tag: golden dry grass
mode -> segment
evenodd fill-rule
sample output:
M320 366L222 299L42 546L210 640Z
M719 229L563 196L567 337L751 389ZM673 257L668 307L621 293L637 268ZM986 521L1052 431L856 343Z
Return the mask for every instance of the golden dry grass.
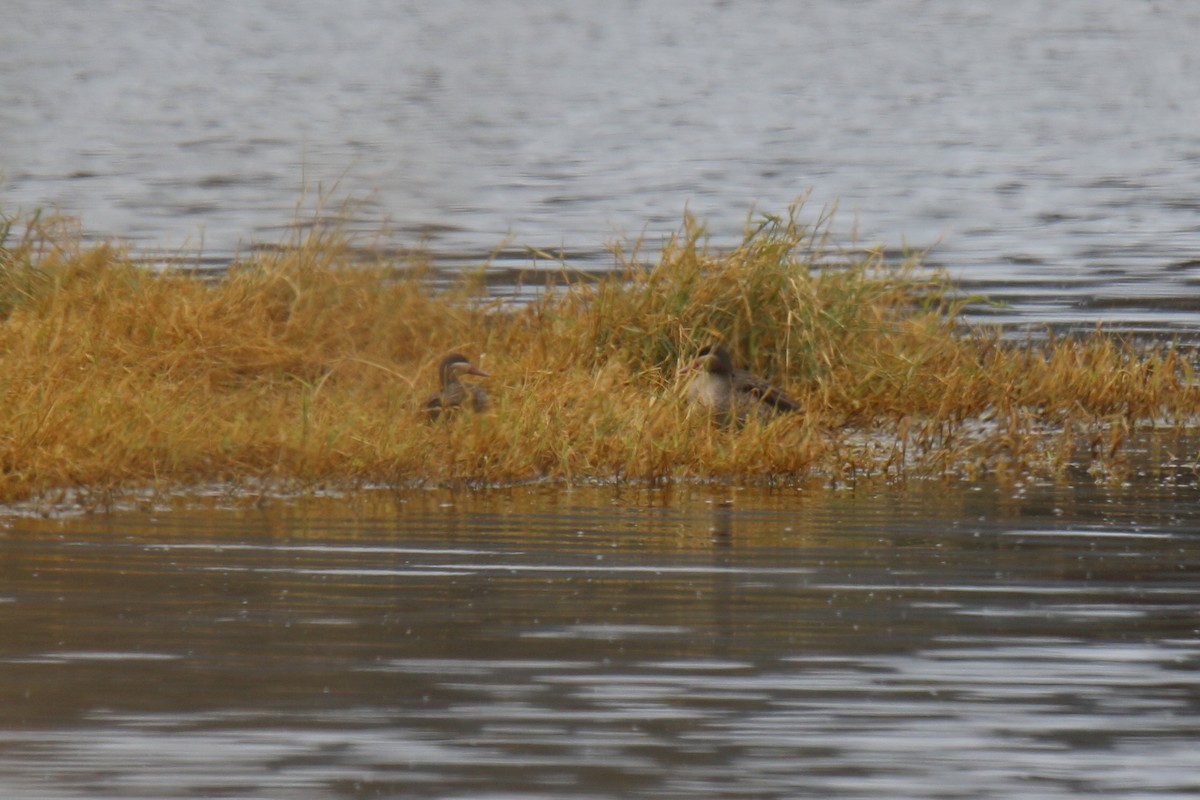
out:
M8 503L77 488L104 495L149 485L165 491L212 482L266 481L286 487L499 484L536 480L847 481L869 476L959 475L994 469L1051 472L1070 466L1108 470L1119 464L1129 432L1147 424L1190 426L1200 403L1191 362L1174 348L1143 349L1103 334L1014 346L991 331L964 328L952 284L909 265L897 268L870 254L846 266L824 268L823 222L805 228L792 214L765 218L729 253L706 247L703 227L690 219L650 268L618 252L619 267L605 280L582 278L521 308L504 307L463 287L435 291L411 265L361 264L338 231L316 230L298 246L252 257L217 281L145 269L113 245L88 246L64 220L31 217L22 236L0 230L0 502ZM701 342L724 340L742 364L782 384L805 403L806 412L727 431L688 411L680 400L675 369ZM449 350L463 351L491 372L492 410L428 423L418 407L434 386L437 360Z

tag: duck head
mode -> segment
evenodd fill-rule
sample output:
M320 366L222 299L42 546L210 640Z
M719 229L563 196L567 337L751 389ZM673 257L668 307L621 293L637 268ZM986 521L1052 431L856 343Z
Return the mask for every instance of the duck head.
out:
M448 354L442 361L439 370L440 377L443 385L456 381L463 375L473 375L481 377L491 377L488 373L473 365L464 355L457 353Z
M700 370L719 375L731 375L733 371L732 357L724 347L718 344L709 344L700 349L694 359L683 367L680 371L685 372Z

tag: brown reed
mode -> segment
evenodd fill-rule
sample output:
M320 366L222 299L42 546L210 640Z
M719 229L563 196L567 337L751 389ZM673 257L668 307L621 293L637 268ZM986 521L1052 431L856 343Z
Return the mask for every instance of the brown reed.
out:
M55 495L67 489L105 498L148 486L167 492L199 484L259 482L290 488L498 484L542 480L842 482L927 475L971 475L990 470L1053 472L1070 467L1103 471L1119 467L1131 431L1149 425L1191 426L1200 402L1192 362L1175 347L1142 347L1102 333L1013 344L992 330L967 327L962 318L963 299L950 281L911 262L892 266L876 251L844 259L827 246L828 219L806 227L793 208L785 217L763 216L730 251L708 247L704 225L689 218L650 266L617 247L612 274L599 279L567 274L569 285L518 308L502 305L464 283L435 290L414 263L362 262L344 231L315 226L298 245L255 254L212 281L174 270L151 270L113 245L87 245L71 221L37 215L0 230L0 504ZM680 362L709 340L725 341L742 365L760 372L803 401L806 411L732 430L713 425L681 402L676 370ZM491 410L428 423L418 405L434 387L437 361L450 350L462 351L490 372Z

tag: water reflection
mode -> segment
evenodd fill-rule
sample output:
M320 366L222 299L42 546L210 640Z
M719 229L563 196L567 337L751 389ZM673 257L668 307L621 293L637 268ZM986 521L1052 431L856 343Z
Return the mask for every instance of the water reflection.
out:
M476 494L423 493L340 500L313 498L244 509L200 508L56 521L13 520L0 543L0 791L11 797L679 796L1042 797L1116 794L1178 795L1195 790L1193 737L1200 715L1195 486L979 485L951 493L936 485L851 493L706 489L524 489Z

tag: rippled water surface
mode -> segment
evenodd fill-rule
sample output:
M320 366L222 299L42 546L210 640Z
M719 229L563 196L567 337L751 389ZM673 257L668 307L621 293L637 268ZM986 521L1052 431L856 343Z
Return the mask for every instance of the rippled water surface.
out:
M1185 478L1144 485L912 486L878 491L531 489L460 495L428 493L346 500L299 500L246 509L189 508L62 520L9 520L0 541L0 796L17 798L718 797L966 798L1193 797L1200 791L1194 732L1200 728L1200 506L1194 481Z
M479 262L510 236L513 247L567 248L575 264L609 265L604 242L642 234L652 246L678 225L685 207L710 222L718 242L733 240L752 204L774 213L811 188L810 216L837 200L842 244L857 220L861 241L935 248L933 260L972 285L1014 303L998 320L1032 325L1109 323L1145 332L1195 330L1200 317L1200 47L1200 7L1189 0L1013 0L1003 3L930 3L917 0L694 2L679 0L531 3L514 0L417 2L221 0L178 7L140 1L67 4L17 0L7 3L0 35L0 196L5 211L54 204L82 216L86 231L125 238L149 250L202 250L219 261L245 245L280 242L302 193L366 199L353 215L369 231L388 219L397 245L426 244L444 263Z
M1200 508L1192 448L1176 453L1177 474L1138 472L1129 484L936 485L845 491L544 489L278 501L247 509L197 501L173 509L51 520L5 516L0 533L0 798L79 798L957 798L1198 797L1196 735L1200 727ZM607 268L606 241L645 234L650 249L691 209L729 244L752 206L777 213L811 188L806 220L838 201L837 241L933 248L931 262L1010 306L990 309L990 319L1021 326L1082 324L1194 337L1200 317L1200 6L1186 0L938 3L915 0L529 2L342 2L70 3L10 0L0 26L0 214L50 205L79 216L90 235L122 237L147 254L182 251L221 265L240 249L283 240L297 208L353 197L352 223L397 247L426 246L442 264L478 263L507 240L499 266L528 265L522 247L566 248L571 266Z

